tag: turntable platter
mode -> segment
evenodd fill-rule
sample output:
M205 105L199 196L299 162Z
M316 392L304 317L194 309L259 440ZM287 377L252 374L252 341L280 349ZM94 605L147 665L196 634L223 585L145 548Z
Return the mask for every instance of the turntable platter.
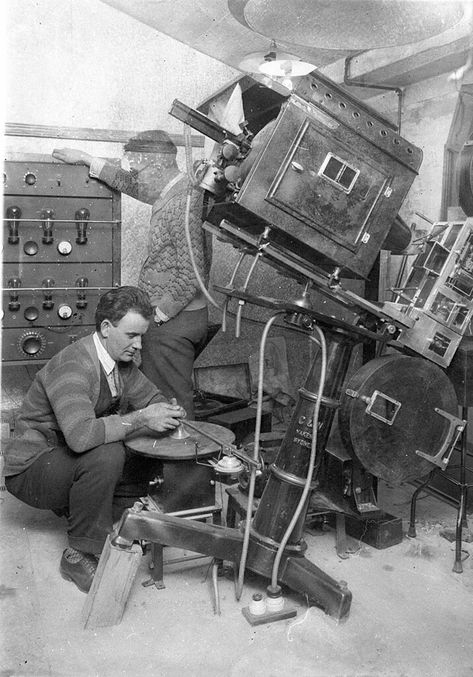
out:
M170 437L172 431L165 434L153 433L137 435L126 439L126 446L134 452L145 456L167 460L187 460L197 457L206 456L216 453L221 449L219 444L205 435L206 432L212 437L221 440L223 446L234 442L235 436L233 432L227 428L218 425L200 421L192 421L192 429L188 428L189 437L178 439Z

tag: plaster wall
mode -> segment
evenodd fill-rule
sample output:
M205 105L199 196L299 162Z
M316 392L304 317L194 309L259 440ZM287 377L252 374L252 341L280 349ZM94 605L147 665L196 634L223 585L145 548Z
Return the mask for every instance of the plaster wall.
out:
M169 132L181 132L181 123L168 115L168 110L174 98L184 98L195 103L233 76L232 69L168 37L97 0L7 0L5 15L7 26L7 89L6 120L26 123L119 129L145 129L164 125Z
M423 161L419 172L401 209L401 215L409 225L413 222L424 230L429 223L417 214L421 214L431 221L440 220L441 209L444 151L458 98L457 85L448 79L448 73L408 86L404 92L402 107L401 135L423 150ZM370 99L369 104L394 122L397 118L397 97L392 93ZM352 90L356 95L356 87Z
M182 133L182 124L168 113L174 99L178 98L193 107L219 87L233 78L236 72L217 61L199 53L97 0L6 0L3 6L6 62L4 82L4 122L20 124L119 130L139 130L162 128L173 134ZM124 195L122 205L122 283L134 283L146 246L150 208ZM7 136L4 140L4 155L14 160L28 154L50 155L55 147L80 148L91 154L109 158L121 158L123 151L122 144L96 141ZM181 147L177 158L181 168L185 168L184 151ZM201 150L196 148L196 158Z
M403 96L402 108L401 135L420 148L423 153L423 160L419 172L400 210L400 215L410 227L416 230L413 240L430 231L431 223L441 219L444 159L444 150L447 142L458 97L457 85L448 80L448 73L415 84L405 89ZM396 94L390 93L370 99L370 104L392 121L397 120L397 99ZM384 272L386 289L399 283L398 274L402 261L402 256L392 256ZM401 283L406 281L416 254L418 250L411 246L412 255L408 257ZM392 300L392 296L388 291L384 299Z

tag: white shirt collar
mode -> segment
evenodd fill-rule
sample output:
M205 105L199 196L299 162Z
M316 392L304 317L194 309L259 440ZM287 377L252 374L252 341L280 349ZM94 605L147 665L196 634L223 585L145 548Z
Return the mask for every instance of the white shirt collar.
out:
M101 342L97 332L92 335L97 352L98 358L106 373L108 375L112 372L114 368L116 363L113 359L109 354Z

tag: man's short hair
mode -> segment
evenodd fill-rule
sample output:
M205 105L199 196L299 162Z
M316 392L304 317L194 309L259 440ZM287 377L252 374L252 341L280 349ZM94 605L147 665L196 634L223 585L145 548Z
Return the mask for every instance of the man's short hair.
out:
M148 130L139 133L128 141L124 148L124 151L142 153L154 153L171 154L176 155L177 151L177 148L168 133L163 130Z
M95 313L95 322L96 330L99 331L103 321L107 319L114 325L118 324L128 311L133 311L139 314L146 320L150 320L154 312L147 293L134 286L121 286L110 290L104 293L99 299Z

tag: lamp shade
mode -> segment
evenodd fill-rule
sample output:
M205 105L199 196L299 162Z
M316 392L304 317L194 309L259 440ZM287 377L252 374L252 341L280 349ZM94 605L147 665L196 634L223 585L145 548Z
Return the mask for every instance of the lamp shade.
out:
M266 60L261 63L259 67L259 71L271 77L297 77L306 75L314 70L315 66L313 64L299 60L297 57L290 55L281 53L281 54L276 53L276 58L271 60Z

